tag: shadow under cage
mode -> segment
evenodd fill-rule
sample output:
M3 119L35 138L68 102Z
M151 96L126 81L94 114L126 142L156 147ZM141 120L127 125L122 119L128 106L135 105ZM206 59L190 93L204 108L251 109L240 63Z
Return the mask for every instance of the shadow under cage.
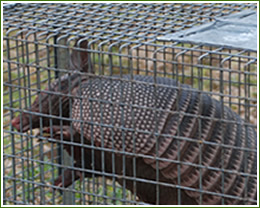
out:
M67 204L86 205L115 204L123 205L146 204L168 204L172 205L197 204L257 204L257 50L186 41L168 41L157 38L172 34L212 22L217 19L248 10L256 11L256 4L215 3L171 4L47 4L30 3L3 5L3 134L3 204L8 205L18 204L53 205Z

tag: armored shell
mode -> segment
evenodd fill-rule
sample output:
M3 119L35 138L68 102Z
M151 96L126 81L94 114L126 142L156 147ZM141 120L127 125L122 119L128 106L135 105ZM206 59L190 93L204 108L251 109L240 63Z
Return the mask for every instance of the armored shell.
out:
M257 144L255 131L242 120L238 115L218 101L205 94L194 89L187 85L182 85L172 79L146 76L124 76L122 81L118 76L109 79L99 78L93 78L84 83L78 93L82 97L75 100L72 111L73 125L76 131L83 133L84 137L98 146L116 150L118 154L126 153L126 157L143 157L144 162L155 168L159 168L160 173L175 184L179 182L182 187L192 188L185 190L188 195L205 204L239 204L243 198L256 199L257 181L256 175L257 163L256 148ZM200 199L200 191L204 192Z

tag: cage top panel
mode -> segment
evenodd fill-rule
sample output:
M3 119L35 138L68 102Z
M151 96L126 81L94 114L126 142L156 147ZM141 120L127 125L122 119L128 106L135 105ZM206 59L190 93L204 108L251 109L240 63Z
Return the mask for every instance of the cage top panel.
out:
M3 23L5 32L17 29L38 32L58 33L68 35L95 37L108 40L132 40L136 41L155 40L157 36L162 36L209 22L216 18L221 17L247 9L256 10L257 4L214 3L198 4L200 3L184 4L175 3L167 4L125 4L79 3L75 4L55 3L49 3L45 4L39 3L18 3L4 6L3 15L4 19Z
M222 46L238 48L242 48L246 49L257 50L257 15L256 11L252 10L245 10L238 13L229 15L222 18L216 18L215 21L198 26L171 34L165 35L167 36L157 37L161 40L179 41L188 42L200 43L205 44Z

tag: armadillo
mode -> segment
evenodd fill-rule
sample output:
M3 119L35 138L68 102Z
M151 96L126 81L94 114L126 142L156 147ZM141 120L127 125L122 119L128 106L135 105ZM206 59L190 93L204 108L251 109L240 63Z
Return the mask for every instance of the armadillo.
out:
M134 75L127 75L122 77L116 76L107 78L95 77L83 80L79 89L75 84L73 104L71 115L65 112L64 117L71 117L73 130L66 123L63 129L63 139L71 141L72 136L75 143L81 143L80 137L84 136L84 143L100 148L94 151L94 159L90 148L84 148L84 158L82 158L80 145L74 147L74 153L75 166L88 170L100 171L100 177L103 172L119 175L123 173L130 178L126 178L126 188L136 193L140 200L152 204L239 204L256 204L257 190L257 156L256 152L257 138L255 130L229 108L206 94L169 78ZM82 171L67 169L65 173L67 181L62 185L61 175L54 183L59 186L69 186L72 182L71 175L74 170L74 180L82 177ZM61 131L59 126L52 126L55 139L59 140ZM12 123L19 131L20 127L20 119L15 118ZM48 122L44 121L43 132L51 132ZM165 184L179 185L177 187L164 185L160 185L156 188L156 179ZM21 127L28 123L28 118L23 113ZM62 99L63 106L67 106L68 99ZM32 104L33 111L39 111L37 105ZM114 150L114 164L116 168L112 168L112 156ZM122 185L124 180L120 177L115 178ZM81 77L74 74L76 84ZM35 116L33 123L38 123L39 117ZM132 158L136 158L136 164L134 169ZM84 177L92 177L91 173L87 172ZM52 107L56 103L58 99L53 99ZM105 153L103 162L101 155L101 151ZM71 154L69 146L66 145L66 150ZM29 127L21 129L25 132ZM136 187L132 184L136 179ZM56 107L52 112L57 112ZM122 161L125 156L125 162ZM159 195L156 194L159 189Z

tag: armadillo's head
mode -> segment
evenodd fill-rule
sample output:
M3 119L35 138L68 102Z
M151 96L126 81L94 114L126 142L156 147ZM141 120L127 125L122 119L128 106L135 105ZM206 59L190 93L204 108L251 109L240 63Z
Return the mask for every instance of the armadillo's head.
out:
M85 40L80 40L75 43L74 47L77 48L72 50L70 61L70 66L72 73L71 75L67 74L52 82L50 87L46 89L39 94L34 102L28 112L24 112L12 120L12 126L18 130L23 132L28 131L31 127L32 129L42 127L49 126L51 121L53 125L59 125L62 120L65 126L69 121L61 119L69 117L70 108L71 108L70 104L73 104L73 99L67 94L73 94L79 86L87 77L82 77L78 72L88 72L93 73L92 67L89 67L87 48L89 42Z
M40 93L39 94L29 109L25 112L18 116L12 120L12 126L19 131L25 132L32 128L32 129L40 127L42 122L42 127L49 126L51 121L53 125L59 125L62 119L65 125L69 122L62 118L69 118L69 109L71 108L70 104L73 105L73 97L74 91L83 79L80 79L80 75L75 73L70 76L67 74L58 79L51 83L50 88L47 88ZM69 88L72 90L69 92ZM71 98L71 102L69 101Z

